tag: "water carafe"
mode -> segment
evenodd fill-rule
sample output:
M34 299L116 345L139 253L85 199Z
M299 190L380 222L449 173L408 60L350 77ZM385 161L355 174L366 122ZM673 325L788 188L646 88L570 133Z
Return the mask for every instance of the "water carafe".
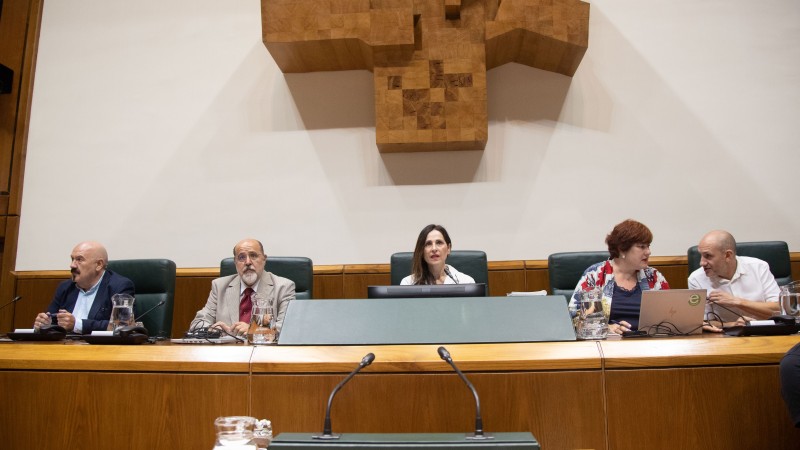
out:
M122 294L118 293L113 295L111 299L112 303L112 308L111 317L109 323L108 330L112 331L116 331L118 328L135 324L133 308L135 298L128 294Z

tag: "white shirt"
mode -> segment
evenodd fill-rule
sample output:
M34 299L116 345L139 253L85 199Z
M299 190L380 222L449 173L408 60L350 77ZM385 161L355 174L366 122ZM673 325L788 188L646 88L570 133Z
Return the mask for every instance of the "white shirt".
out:
M475 283L474 279L470 276L466 274L462 273L458 271L450 265L446 265L445 270L446 274L444 284L473 284ZM402 279L400 285L414 285L413 274Z
M768 263L759 259L745 256L736 256L737 268L731 279L727 280L717 276L708 277L702 267L696 270L689 276L688 285L690 289L705 289L709 294L713 291L722 291L747 300L761 302L778 302L780 290L774 277L770 271ZM712 312L718 315L724 322L732 322L738 319L737 315L718 306L712 306L713 304L707 302L706 313ZM726 306L742 315L747 315L738 308Z

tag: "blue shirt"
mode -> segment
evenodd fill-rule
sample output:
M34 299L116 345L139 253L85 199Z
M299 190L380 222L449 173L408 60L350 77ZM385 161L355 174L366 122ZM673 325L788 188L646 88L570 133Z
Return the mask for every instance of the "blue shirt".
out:
M75 306L72 313L75 318L74 332L79 333L83 332L82 327L84 319L87 319L97 293L100 283L105 275L105 271L95 284L89 289L85 291L76 285L79 290Z
M638 283L633 290L626 290L615 284L613 290L609 321L625 321L631 324L631 330L638 330L638 325L641 305L642 291L641 287Z

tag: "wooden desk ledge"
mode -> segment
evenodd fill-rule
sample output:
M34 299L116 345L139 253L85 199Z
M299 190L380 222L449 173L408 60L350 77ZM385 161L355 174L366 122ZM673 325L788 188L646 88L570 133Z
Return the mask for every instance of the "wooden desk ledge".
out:
M706 336L641 339L616 341L601 341L600 345L606 369L616 369L658 367L737 365L762 364L777 364L785 353L794 345L800 342L800 335L779 336L732 337L731 336L705 335Z
M249 363L254 347L243 345L202 346L198 345L160 345L110 346L68 342L47 344L29 343L10 343L0 345L0 369L37 370L121 371L132 372L192 372L249 373Z
M365 355L370 352L376 355L375 361L362 371L383 373L398 372L451 372L452 368L438 356L438 345L392 345L388 346L281 346L259 347L254 351L252 368L254 373L281 372L347 373L354 369ZM460 369L465 372L504 371L581 370L599 370L602 366L598 347L595 342L550 342L546 343L480 344L451 344L445 346Z

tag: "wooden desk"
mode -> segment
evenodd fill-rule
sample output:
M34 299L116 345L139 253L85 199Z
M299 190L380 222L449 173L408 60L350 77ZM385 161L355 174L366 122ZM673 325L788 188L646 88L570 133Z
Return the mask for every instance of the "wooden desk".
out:
M603 353L609 449L687 449L691 448L748 449L800 449L800 431L793 427L780 394L778 364L782 356L800 340L800 335L773 337L726 337L647 339L624 341L605 341L600 344Z
M113 435L127 433L127 440L113 439L114 448L211 448L214 440L213 420L218 416L245 414L272 419L275 433L321 431L325 405L331 389L370 351L377 359L338 394L331 414L334 432L467 432L474 428L474 405L469 391L436 352L437 345L346 347L284 347L144 345L111 347L76 344L0 343L0 435L5 449L50 448L110 448ZM798 448L800 432L792 427L779 393L777 365L781 357L800 337L715 338L514 344L449 345L447 349L480 392L486 432L531 431L545 449L594 448L598 449L659 448Z

